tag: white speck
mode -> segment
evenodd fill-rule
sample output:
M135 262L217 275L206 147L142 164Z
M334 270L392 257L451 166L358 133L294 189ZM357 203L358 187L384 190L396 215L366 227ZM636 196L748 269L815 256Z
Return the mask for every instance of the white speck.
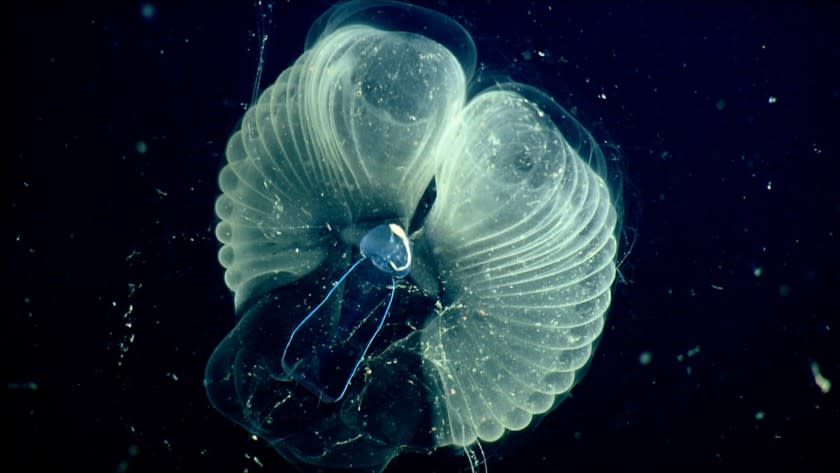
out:
M774 96L770 96L768 99L768 103L771 104L775 104L777 102L777 98Z
M766 186L767 190L772 190L772 181L768 181Z

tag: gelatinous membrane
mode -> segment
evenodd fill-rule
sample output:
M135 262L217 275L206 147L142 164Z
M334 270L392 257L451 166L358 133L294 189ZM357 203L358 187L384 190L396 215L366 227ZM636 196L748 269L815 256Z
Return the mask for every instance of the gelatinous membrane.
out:
M615 275L617 201L604 182L603 155L589 133L545 94L519 83L500 84L467 99L467 87L476 62L473 41L461 26L443 15L408 5L355 2L335 6L312 25L305 52L261 96L230 139L219 181L222 193L217 202L219 255L239 320L208 361L205 383L211 402L220 412L265 440L290 461L303 467L380 471L402 451L429 452L443 446L467 447L500 439L506 432L521 430L558 405L585 371L604 323ZM396 285L398 274L377 269L376 260L390 264L383 251L398 248L377 240L360 263L356 250L365 235L384 224L408 228L413 246L411 272Z

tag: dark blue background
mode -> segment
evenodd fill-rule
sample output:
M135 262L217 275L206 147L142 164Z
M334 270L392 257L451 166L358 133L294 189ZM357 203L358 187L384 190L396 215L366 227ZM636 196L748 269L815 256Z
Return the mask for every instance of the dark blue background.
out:
M625 199L625 258L606 329L589 374L566 402L531 431L511 435L491 456L490 471L565 470L567 466L646 465L837 464L840 441L840 323L838 126L840 122L840 9L822 4L707 2L673 5L669 2L582 3L488 2L418 2L454 16L475 36L481 64L505 76L543 88L618 152ZM4 395L5 464L93 471L288 471L285 460L210 409L201 385L206 358L233 324L232 302L216 260L213 206L225 143L251 98L257 63L258 8L246 1L221 7L197 2L191 5L157 4L154 18L144 19L139 2L120 6L4 7L3 165ZM268 49L263 88L301 53L308 26L329 4L297 1L264 7ZM465 457L446 455L398 458L391 471L467 471ZM826 395L816 386L810 366L815 361L836 387ZM652 364L641 366L639 354L651 352Z

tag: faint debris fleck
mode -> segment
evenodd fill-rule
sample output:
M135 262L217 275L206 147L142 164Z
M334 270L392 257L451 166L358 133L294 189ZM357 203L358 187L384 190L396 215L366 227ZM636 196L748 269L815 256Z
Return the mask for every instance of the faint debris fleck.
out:
M153 20L155 16L156 12L156 8L154 4L149 3L145 3L141 5L140 12L142 17L146 20Z
M700 353L701 349L701 345L696 345L696 346L690 349L684 354L677 354L676 358L678 362L682 362L687 358L693 357Z
M256 464L261 467L263 467L263 465L259 458L255 456L253 456L247 453L244 454L245 458L250 460L254 462Z
M121 316L125 330L121 335L117 345L118 350L117 366L122 367L126 355L129 351L131 346L135 341L135 332L133 331L134 323L134 306L131 301L133 298L137 289L143 285L140 283L128 283L126 301L112 301L111 304L114 309L118 310L124 306Z
M129 445L127 454L129 458L122 459L118 464L115 471L119 473L123 473L129 471L130 467L130 462L133 457L136 457L139 452L139 447L134 444Z
M38 391L38 384L32 381L28 382L11 382L7 384L7 389L12 390L23 390Z
M818 364L816 361L812 361L810 365L811 371L814 378L815 384L819 387L823 394L827 394L831 389L831 381L823 376L822 375Z
M754 415L755 419L759 421L763 420L766 416L765 412L761 410L758 410Z

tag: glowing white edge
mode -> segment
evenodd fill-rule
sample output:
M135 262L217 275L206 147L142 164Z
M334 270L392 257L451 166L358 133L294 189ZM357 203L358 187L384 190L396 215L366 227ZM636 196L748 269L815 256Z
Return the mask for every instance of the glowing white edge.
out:
M393 234L397 236L401 241L404 247L404 249L407 255L407 261L405 265L397 267L393 261L389 261L389 264L394 271L400 272L409 270L412 263L412 254L408 237L403 229L398 224L389 224L389 228Z

